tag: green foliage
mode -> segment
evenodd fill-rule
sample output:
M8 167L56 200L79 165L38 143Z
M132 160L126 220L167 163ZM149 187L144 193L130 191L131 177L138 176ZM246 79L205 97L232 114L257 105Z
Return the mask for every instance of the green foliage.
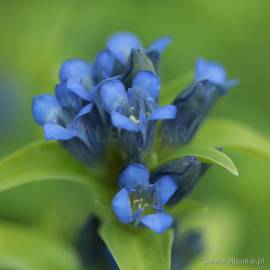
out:
M89 194L92 198L94 209L101 206L102 210L106 209L110 203L111 193L110 186L105 186L105 183L101 181L102 177L101 171L94 169L90 169L78 162L61 147L58 143L54 142L37 141L24 148L17 151L4 159L0 163L0 191L15 187L26 183L50 180L65 181L71 181L85 186L89 190Z
M21 99L26 116L19 119L34 138L34 125L29 118L30 96L45 90L52 91L52 86L56 79L58 68L63 59L74 57L90 58L104 43L105 37L114 31L131 29L143 37L146 44L162 34L172 34L174 43L166 53L168 57L162 59L167 78L190 68L198 54L222 61L241 81L239 88L234 91L219 104L218 113L245 121L253 126L269 133L269 90L268 61L264 61L269 55L270 38L269 33L269 0L257 1L173 1L169 4L165 1L155 1L155 12L153 12L153 2L149 1L82 1L59 1L1 1L1 34L2 40L0 53L5 63L15 71L23 72L17 76L24 78L25 88L20 84ZM257 239L265 240L269 234L269 222L265 214L264 206L269 204L267 193L269 189L269 170L266 163L263 168L259 159L243 162L238 181L239 197L235 202L229 201L249 213L247 222L252 229L239 251L242 255L260 253L262 249L268 250L270 245ZM234 151L243 150L261 156L269 156L269 144L266 139L260 140L253 130L249 140L245 128L244 137L238 123L234 132L225 129L223 124L214 127L222 126L222 131L214 128L210 133L208 129L213 124L211 119L202 129L195 140L196 145L200 145L199 140L211 147L223 146ZM8 166L0 167L1 182L7 183L6 178L16 170L16 163L12 166L10 162ZM22 132L14 132L14 137L10 139L6 152L20 144ZM202 197L207 198L212 196L218 191L213 187L211 179L206 187L207 192ZM167 91L161 91L171 102L182 86L176 85L170 97ZM216 266L212 269L250 269L245 266ZM219 170L213 179L224 180ZM142 17L148 17L146 28L144 20L138 20L138 14ZM250 206L256 209L250 220ZM240 197L244 193L248 204L244 203ZM231 186L231 181L224 182L222 187ZM265 192L263 197L257 190L258 186ZM16 187L10 180L5 187ZM237 165L243 161L234 155ZM2 140L1 151L7 145ZM236 122L229 121L231 129ZM201 264L192 269L202 269ZM253 196L261 199L261 205ZM17 175L17 184L21 178ZM244 190L245 186L249 186L249 190ZM37 170L31 166L30 171ZM157 17L165 18L157 21ZM228 197L225 191L223 196ZM14 191L14 203L16 195ZM223 227L219 226L223 232Z
M219 147L230 148L230 149L246 151L254 155L257 155L269 159L270 157L270 140L261 135L250 128L236 121L231 120L227 119L217 118L209 119L198 133L198 136L194 139L194 144L206 145L214 147Z
M111 251L121 270L143 269L170 269L170 259L172 240L172 230L158 236L145 228L133 228L127 225L122 225L111 215L110 202L113 195L113 189L118 187L115 180L115 188L105 182L106 170L100 170L98 166L94 169L89 169L75 160L60 146L56 143L38 141L14 153L0 162L0 187L1 191L27 183L50 180L71 181L85 187L92 199L91 211L101 217L103 222L100 231L100 235ZM270 145L269 141L248 128L233 121L221 119L212 119L207 122L193 144L175 149L160 151L156 163L161 163L187 155L197 156L202 161L218 165L226 169L233 174L237 176L237 169L231 159L225 154L213 147L225 146L225 148L242 149L261 156L270 157ZM16 247L18 243L15 238L21 239L20 232L26 229L9 228L5 225L0 225L0 231L7 237L11 237L10 244L2 246L1 256L12 256L26 262L32 263L26 252L18 255ZM188 213L202 209L199 203L189 200L185 200L176 206L169 210L179 220ZM37 245L37 241L43 242L43 236L33 236L30 230L22 234L28 236L28 246ZM61 263L65 264L66 260L62 262L59 254L59 265L58 269L62 269ZM55 258L48 257L49 263L54 263ZM52 256L48 253L39 260L46 260L46 256ZM37 255L33 263L39 263ZM69 260L75 260L73 256L69 256ZM44 263L44 267L48 267L48 263ZM75 263L69 262L69 267ZM55 269L53 265L49 269ZM13 262L17 263L15 258ZM51 243L47 245L55 245ZM7 260L3 259L3 263ZM74 265L72 269L76 269Z
M111 251L121 270L148 270L152 269L159 270L170 270L171 250L173 235L171 229L161 235L158 235L151 231L145 228L134 228L130 226L120 224L114 217L104 222L100 230L100 235Z
M232 160L225 154L222 152L214 148L205 146L193 145L192 146L188 146L171 149L168 151L160 155L161 159L160 158L159 164L185 156L196 156L202 161L206 163L210 163L218 165L224 168L234 175L238 175L238 172L236 167Z
M108 187L102 185L101 175L96 171L89 170L75 160L63 149L56 143L50 143L38 141L16 152L3 160L0 164L0 189L3 190L11 188L24 184L37 181L56 180L71 181L83 185L89 190L89 194L93 199L94 206L92 211L98 215L104 220L104 224L101 230L101 235L106 243L108 244L122 269L152 269L152 265L155 269L169 269L170 257L170 248L172 240L172 233L168 232L162 235L161 237L146 229L142 230L131 229L119 224L119 221L113 218L108 219L111 215L106 213L110 205L111 195L108 191ZM134 262L130 263L130 257L123 256L123 251L133 254ZM123 246L117 244L119 239L124 239ZM21 254L22 258L27 260L27 254ZM160 260L155 259L156 254L160 254ZM155 248L149 243L155 244ZM16 163L16 170L13 169ZM48 262L45 266L43 267L48 267ZM142 264L146 267L141 268ZM14 242L15 247L18 244ZM52 267L49 269L58 269Z
M0 223L0 269L32 270L80 270L81 266L78 258L76 255L75 251L71 245L66 243L43 232L33 228L21 225L17 225L10 223Z

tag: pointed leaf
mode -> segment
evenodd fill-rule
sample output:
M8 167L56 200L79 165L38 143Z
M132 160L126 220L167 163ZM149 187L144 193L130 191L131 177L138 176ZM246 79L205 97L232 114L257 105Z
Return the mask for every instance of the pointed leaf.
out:
M121 270L153 270L151 269L160 270L170 270L171 250L172 242L173 238L172 231L167 231L160 235L158 235L146 228L141 228L137 229L129 226L120 224L116 219L113 218L104 222L100 230L100 235L108 247Z
M102 184L101 177L97 170L91 169L88 168L77 161L69 154L58 143L54 142L39 141L29 145L26 147L19 150L0 161L0 191L15 187L26 183L50 180L67 181L71 181L85 186L89 190L89 194L92 196L93 200L92 200L95 205L104 205L108 207L111 196L111 190L106 185Z
M231 159L224 153L214 148L213 148L206 146L190 145L192 146L187 146L178 148L170 149L160 155L160 159L159 163L164 163L168 161L183 157L184 156L193 156L197 157L202 161L206 163L210 163L218 165L224 168L234 175L238 175L238 171L235 165Z
M206 145L214 147L221 147L247 151L253 154L261 156L265 158L270 158L270 139L267 138L243 124L239 123L236 121L227 119L219 118L212 118L214 119L209 119L198 133L197 138L196 136L193 143Z

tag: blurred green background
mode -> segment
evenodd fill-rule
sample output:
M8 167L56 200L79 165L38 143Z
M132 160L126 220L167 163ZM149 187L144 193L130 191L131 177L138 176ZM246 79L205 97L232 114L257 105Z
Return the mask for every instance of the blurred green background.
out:
M15 149L42 136L41 129L33 123L30 110L32 96L43 92L52 92L57 79L59 66L67 58L78 57L91 60L99 49L105 46L106 37L116 31L131 31L137 34L146 45L160 36L170 34L173 38L173 42L163 55L161 72L163 83L193 68L196 58L201 56L222 62L229 71L229 76L239 78L241 84L235 89L214 108L213 115L232 118L243 122L259 132L270 137L270 125L269 120L270 78L269 74L270 44L270 2L266 0L227 0L151 1L142 0L80 1L8 1L0 0L0 78L10 86L1 88L0 103L0 153L1 157ZM214 238L215 246L212 256L231 257L265 257L266 269L270 266L269 261L270 239L269 226L270 162L246 154L228 152L240 170L240 177L234 177L219 168L213 168L197 187L191 196L204 202L208 208L207 213L200 215L198 223L212 224L206 231L206 238ZM82 188L74 184L48 183L40 183L20 187L0 194L0 219L38 225L43 229L72 239L74 230L86 219L90 199Z

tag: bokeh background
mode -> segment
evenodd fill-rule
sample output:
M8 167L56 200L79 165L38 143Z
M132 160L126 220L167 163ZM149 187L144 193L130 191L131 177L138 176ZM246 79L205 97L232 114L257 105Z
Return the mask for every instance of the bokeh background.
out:
M66 59L77 57L91 60L99 49L105 46L106 37L116 31L132 31L140 37L145 45L160 36L170 34L174 41L162 57L162 79L163 83L192 69L196 58L201 56L222 62L227 68L230 76L239 78L241 84L217 105L212 114L241 121L270 138L270 78L269 74L270 44L270 2L266 0L227 0L220 1L210 0L168 1L154 0L111 0L73 1L69 0L39 1L8 1L0 0L0 157L42 136L40 128L34 124L30 113L32 95L47 92L52 92L57 81L59 65ZM201 201L207 206L207 210L196 218L196 226L204 228L206 237L211 243L211 256L228 257L265 257L265 269L269 269L270 234L269 230L270 166L269 162L245 153L228 152L240 170L240 177L233 177L220 168L212 168L193 192L192 197ZM23 186L0 194L0 219L4 220L36 225L43 230L72 239L75 230L87 215L87 206L90 200L82 188L72 184L52 183L48 182Z

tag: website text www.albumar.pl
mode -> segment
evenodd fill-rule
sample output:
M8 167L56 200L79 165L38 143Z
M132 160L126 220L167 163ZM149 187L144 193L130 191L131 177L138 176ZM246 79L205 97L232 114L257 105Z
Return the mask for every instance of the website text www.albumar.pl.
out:
M252 265L257 266L259 267L264 265L264 257L250 258L241 258L234 257L230 258L211 258L205 259L204 264L207 265Z

